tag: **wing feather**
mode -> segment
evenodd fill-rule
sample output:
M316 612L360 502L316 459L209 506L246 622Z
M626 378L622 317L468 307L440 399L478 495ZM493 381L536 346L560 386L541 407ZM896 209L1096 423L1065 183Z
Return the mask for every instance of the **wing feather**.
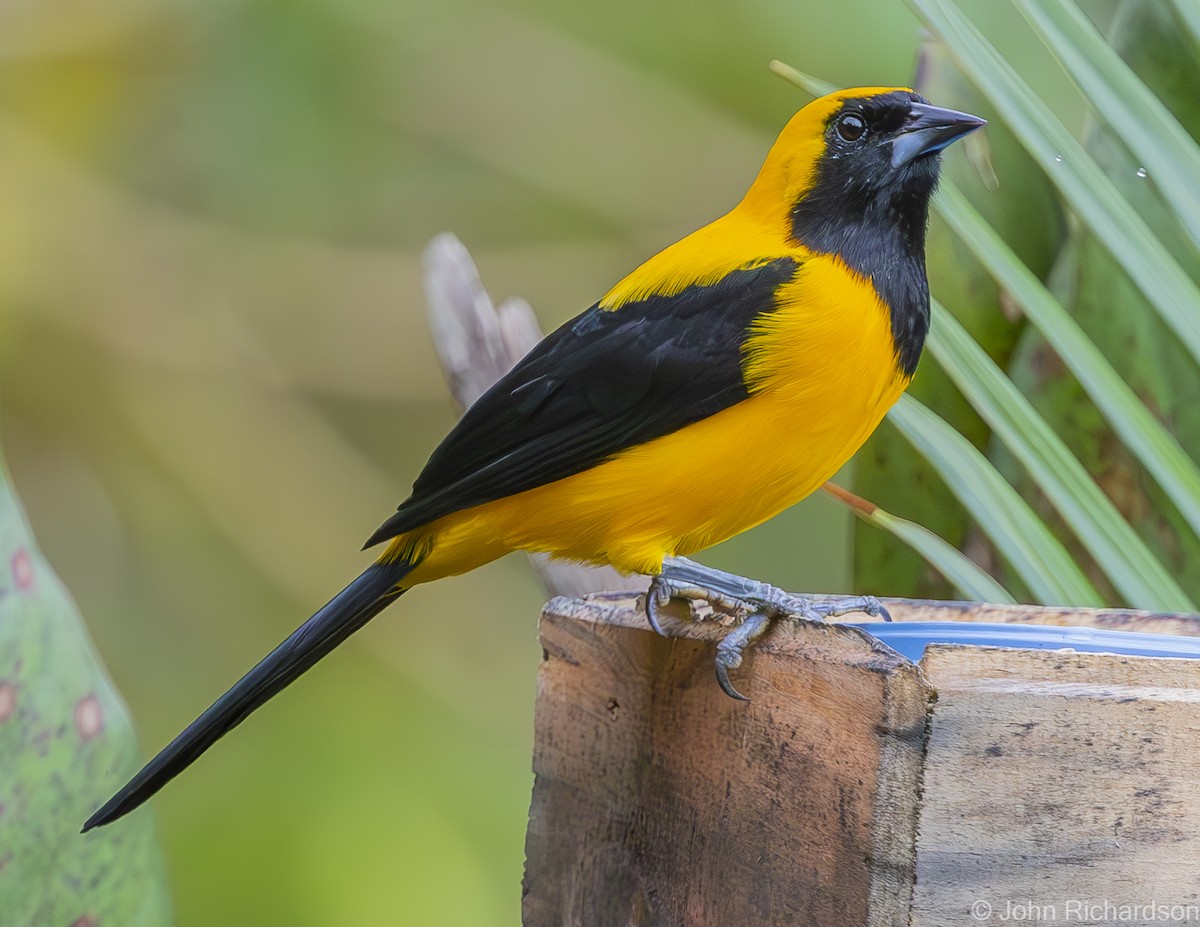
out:
M799 265L793 257L783 257L742 267L712 284L691 286L671 296L650 296L609 310L594 306L548 336L471 406L431 456L413 486L413 493L368 541L368 547L455 512L552 482L589 468L630 447L653 440L733 405L749 396L743 377L743 346L754 318L775 308L775 291L794 276Z

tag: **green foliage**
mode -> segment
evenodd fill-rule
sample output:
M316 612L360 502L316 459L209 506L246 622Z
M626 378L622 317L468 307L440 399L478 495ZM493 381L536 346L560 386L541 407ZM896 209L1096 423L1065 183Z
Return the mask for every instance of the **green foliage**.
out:
M1062 237L1053 268L1047 273L1044 251L1030 255L1029 236L1040 237L1044 210L1029 210L1014 223L997 213L985 184L960 181L964 165L951 154L949 175L935 207L971 258L968 274L987 273L1031 325L1012 328L1008 343L976 330L979 306L962 287L963 272L949 272L931 256L933 286L962 323L938 310L928 352L991 429L980 441L974 417L959 418L965 432L984 448L1056 532L1092 582L1074 567L1076 591L1046 587L1040 559L1014 557L1011 537L997 533L996 524L1013 506L1005 491L972 496L971 514L1003 560L991 563L996 573L1042 602L1096 604L1099 587L1107 601L1163 610L1191 610L1200 594L1200 472L1195 463L1200 447L1195 421L1200 325L1200 259L1195 248L1200 222L1194 179L1200 172L1200 150L1195 143L1197 48L1166 6L1128 3L1119 7L1109 27L1112 45L1071 0L1017 0L1021 10L1100 119L1073 132L965 13L947 0L910 0L974 90L956 94L953 80L938 80L938 102L976 110L982 94L1001 120L987 129L989 136L1016 137L1056 190L1073 221ZM931 422L915 432L909 407L899 406L891 418L920 449L929 443ZM982 175L1007 195L1018 172L992 161ZM949 460L934 467L960 499L980 482L965 488ZM1041 525L1022 540L1035 548L1047 533ZM953 538L971 530L960 522L944 531ZM953 445L943 434L937 449Z
M972 515L998 550L1042 601L1076 600L1096 605L1100 598L1051 533L1016 492L973 445L913 397L905 396L889 416L896 428L945 480L949 489Z
M1051 186L987 101L959 72L943 44L931 35L924 36L918 52L917 81L927 98L990 118L986 137L977 134L956 145L944 165L942 190L954 184L966 191L990 222L1013 241L1023 263L1043 273L1049 270L1063 233L1062 213ZM906 437L886 425L879 429L856 459L855 486L864 495L883 506L903 513L961 547L980 552L988 549L973 520L947 491L936 470L921 455L913 455ZM935 212L927 238L927 262L939 296L991 357L1002 363L1012 354L1024 324L1015 318L1007 295L969 247ZM855 538L855 578L883 594L935 597L948 593L940 578L916 569L891 540L875 532L858 531ZM987 426L938 365L926 361L909 392L981 448L988 439ZM1030 598L1019 572L1010 572L1005 581L1022 597ZM999 178L1021 177L1021 183L1000 183Z
M1145 541L1190 592L1200 588L1196 460L1200 452L1200 418L1195 414L1200 375L1194 357L1146 290L1113 260L1104 241L1084 224L1072 229L1049 284L1112 367L1121 386L1105 392L1159 425L1158 430L1132 434L1124 417L1112 415L1081 372L1069 378L1058 365L1043 363L1052 340L1033 332L1022 346L1012 373L1055 429L1070 442ZM1166 5L1123 4L1107 28L1115 50L1124 56L1105 71L1126 96L1141 100L1153 92L1155 103L1138 105L1138 113L1115 102L1096 108L1097 118L1084 133L1085 148L1153 234L1157 249L1174 260L1192 280L1200 280L1200 261L1188 213L1195 186L1176 178L1180 167L1189 171L1198 151L1191 138L1200 128L1200 110L1193 90L1200 73L1198 50ZM1089 393L1104 417L1086 414L1080 387ZM1189 312L1194 320L1200 313L1194 303Z
M160 927L171 920L163 859L151 816L143 813L125 827L80 836L81 822L107 798L113 781L138 769L140 754L127 711L97 661L73 602L35 544L5 475L0 471L0 922L8 927L32 927L49 924L119 924L131 927Z

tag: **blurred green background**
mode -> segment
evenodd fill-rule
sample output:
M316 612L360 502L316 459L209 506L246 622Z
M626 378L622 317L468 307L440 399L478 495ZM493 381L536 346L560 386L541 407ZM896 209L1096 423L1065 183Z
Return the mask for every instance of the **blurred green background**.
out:
M419 253L433 234L450 229L468 245L493 296L527 296L548 329L585 308L640 259L729 208L747 187L777 130L806 98L765 70L775 56L843 85L910 83L918 25L901 0L662 2L279 0L102 0L46 4L27 1L0 5L0 410L9 465L43 549L74 594L151 753L369 561L358 546L399 501L453 416L424 325ZM165 839L179 925L517 924L541 593L523 559L511 558L468 576L415 591L230 737L151 804ZM799 589L841 592L850 586L848 517L822 496L706 558Z

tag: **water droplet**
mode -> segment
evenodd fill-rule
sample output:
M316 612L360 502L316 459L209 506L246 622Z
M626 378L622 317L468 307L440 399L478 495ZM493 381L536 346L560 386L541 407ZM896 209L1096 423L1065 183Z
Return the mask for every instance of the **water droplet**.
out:
M1147 177L1148 172L1144 167L1140 167L1135 171L1137 178L1143 178Z
M1056 155L1054 158L1055 162L1059 162L1060 163L1063 161L1063 157L1060 155Z

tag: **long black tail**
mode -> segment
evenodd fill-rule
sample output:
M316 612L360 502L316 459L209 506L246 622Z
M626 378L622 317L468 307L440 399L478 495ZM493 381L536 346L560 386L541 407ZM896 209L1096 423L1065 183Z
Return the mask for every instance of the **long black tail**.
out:
M400 595L397 585L412 568L413 564L399 563L372 565L280 644L183 731L86 822L82 832L114 821L140 806L255 710L305 672Z

